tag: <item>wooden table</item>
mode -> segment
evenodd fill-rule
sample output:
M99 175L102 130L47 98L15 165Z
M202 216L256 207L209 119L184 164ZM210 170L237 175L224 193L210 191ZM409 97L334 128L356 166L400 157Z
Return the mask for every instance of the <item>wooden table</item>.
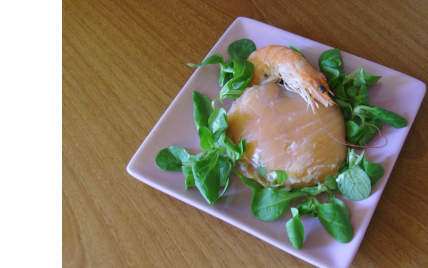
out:
M127 174L126 165L135 152L194 71L183 64L202 60L231 23L239 16L252 18L342 50L407 74L428 83L428 33L428 1L416 1L410 4L405 1L323 1L260 1L190 0L142 1L64 0L63 5L63 267L309 267L310 265L222 221L146 185ZM428 265L428 179L428 125L425 116L428 112L428 105L425 97L358 252L351 267L423 267Z

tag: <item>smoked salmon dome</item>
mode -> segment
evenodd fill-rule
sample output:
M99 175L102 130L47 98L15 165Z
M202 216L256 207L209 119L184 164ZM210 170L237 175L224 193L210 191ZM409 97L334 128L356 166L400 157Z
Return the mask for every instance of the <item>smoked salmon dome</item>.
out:
M345 159L347 151L346 145L339 143L328 135L318 119L300 95L286 90L283 86L272 83L249 88L234 102L228 113L228 126L227 135L235 144L245 138L248 144L248 149L239 162L243 173L248 177L256 178L266 187L274 178L274 172L268 172L267 179L258 177L257 167L262 166L269 170L282 170L287 172L288 178L282 187L303 187L312 186L324 181L327 174L336 175L340 165ZM319 112L328 128L337 139L345 140L345 125L342 113L336 105L326 107L319 105Z

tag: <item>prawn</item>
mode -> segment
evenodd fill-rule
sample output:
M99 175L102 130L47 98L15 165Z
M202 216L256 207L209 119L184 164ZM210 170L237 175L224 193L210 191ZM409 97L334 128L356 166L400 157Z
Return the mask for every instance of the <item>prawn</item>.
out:
M325 76L315 68L298 52L285 46L271 45L256 50L249 56L248 61L254 64L254 68L253 77L249 86L274 82L283 82L283 86L288 90L299 94L305 100L315 113L314 105L318 106L317 101L327 107L336 104L327 93L333 94L327 83Z
M349 143L336 137L328 127L319 112L318 107L318 102L322 104L326 107L336 104L328 94L334 95L328 85L327 80L323 74L314 67L298 52L285 46L275 45L271 45L256 50L246 59L254 65L253 77L249 86L257 85L261 85L269 83L281 83L286 90L297 93L307 102L318 119L321 125L329 136L338 142L350 146L364 148L381 148L376 146L382 138L381 132L376 126L372 125L378 130L379 138L375 144L371 146L366 145L362 146Z

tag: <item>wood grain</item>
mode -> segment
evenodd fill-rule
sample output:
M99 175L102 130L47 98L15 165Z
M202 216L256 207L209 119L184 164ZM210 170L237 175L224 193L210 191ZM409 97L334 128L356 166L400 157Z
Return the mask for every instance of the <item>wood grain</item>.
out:
M270 0L234 1L216 0L148 1L63 0L63 267L310 267L312 266L218 219L174 199L132 178L125 170L127 163L193 72L185 63L201 61L237 16L249 17L331 46L397 70L428 83L428 54L427 49L428 1L282 1ZM425 117L428 106L425 98L354 261L351 267L428 267L428 213L427 181L428 167L428 128Z

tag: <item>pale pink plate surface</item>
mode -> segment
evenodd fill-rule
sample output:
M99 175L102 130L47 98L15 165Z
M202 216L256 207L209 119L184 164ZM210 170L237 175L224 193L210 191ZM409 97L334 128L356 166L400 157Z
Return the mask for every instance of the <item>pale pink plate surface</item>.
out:
M219 66L204 66L197 69L132 158L127 169L132 176L153 187L229 223L277 247L314 265L322 267L346 267L350 265L356 253L385 186L425 94L426 85L420 81L401 73L341 51L345 70L347 74L362 66L368 74L383 76L381 80L370 90L371 104L380 106L400 114L408 120L408 126L401 129L395 129L386 125L381 131L388 139L388 146L378 149L367 149L366 155L370 161L382 164L385 169L385 176L374 185L371 196L364 201L352 202L339 195L340 199L344 200L351 212L351 221L354 228L354 238L350 243L342 244L334 240L323 228L317 218L301 217L307 235L303 249L295 250L288 239L284 223L292 216L289 210L280 220L273 222L265 222L253 217L250 208L252 194L251 189L242 184L239 179L233 175L229 191L216 203L210 207L196 189L186 190L182 173L165 172L158 169L155 164L155 157L160 150L173 145L183 147L193 154L200 152L198 136L194 126L193 115L192 92L197 91L205 94L212 99L218 97L220 89L217 83ZM284 45L294 44L301 49L311 63L316 67L319 55L330 47L257 21L245 18L237 18L208 54L221 53L227 61L227 48L233 41L244 38L252 39L258 48L271 44ZM225 106L227 111L232 101L226 101ZM185 61L182 68L188 68Z

